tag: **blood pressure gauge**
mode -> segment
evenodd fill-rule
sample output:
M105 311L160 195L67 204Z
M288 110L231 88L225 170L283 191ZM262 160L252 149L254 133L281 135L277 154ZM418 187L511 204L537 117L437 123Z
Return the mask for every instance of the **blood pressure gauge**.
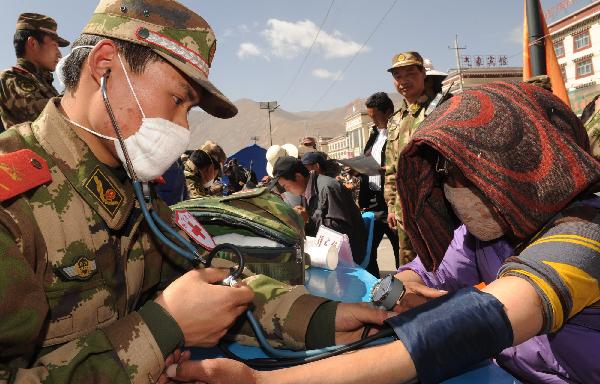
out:
M405 292L405 288L403 282L395 278L391 273L375 283L371 292L371 302L375 305L383 308L389 311L393 309L396 304L403 296Z

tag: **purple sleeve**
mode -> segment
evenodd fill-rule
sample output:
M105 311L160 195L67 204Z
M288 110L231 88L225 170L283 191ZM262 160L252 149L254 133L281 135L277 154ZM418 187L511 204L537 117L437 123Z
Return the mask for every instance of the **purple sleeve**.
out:
M455 230L453 239L441 263L435 272L428 272L423 265L418 257L411 262L399 268L399 272L406 270L411 270L420 276L426 285L430 287L451 291L455 291L464 287L476 285L482 281L479 274L477 267L475 248L475 238L468 233L465 226L461 225Z

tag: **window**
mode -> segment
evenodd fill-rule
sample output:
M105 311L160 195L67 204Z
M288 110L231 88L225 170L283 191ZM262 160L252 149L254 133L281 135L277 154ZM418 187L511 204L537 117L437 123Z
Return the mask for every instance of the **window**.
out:
M593 74L593 69L592 62L591 58L587 58L589 59L582 60L576 63L576 78L579 78L587 76Z
M589 30L584 31L578 34L573 37L574 41L574 51L579 51L583 49L587 48L591 46L591 42L590 37Z
M564 43L562 39L561 41L554 42L554 47L557 59L565 56Z

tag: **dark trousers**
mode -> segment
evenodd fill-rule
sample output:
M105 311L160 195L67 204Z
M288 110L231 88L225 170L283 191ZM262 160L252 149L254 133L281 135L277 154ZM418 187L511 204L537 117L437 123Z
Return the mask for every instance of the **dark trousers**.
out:
M381 276L377 262L377 249L385 234L388 238L392 246L394 254L396 269L398 269L400 265L399 253L399 239L397 230L390 228L386 221L374 220L373 238L370 256L370 260L366 270L378 278Z

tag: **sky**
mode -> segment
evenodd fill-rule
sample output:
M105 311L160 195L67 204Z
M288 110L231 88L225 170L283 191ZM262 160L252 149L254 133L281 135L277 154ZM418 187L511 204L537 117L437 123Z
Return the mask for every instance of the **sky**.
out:
M450 49L457 34L463 55L507 55L510 67L522 65L521 45L523 16L523 0L334 0L333 6L331 0L182 0L184 4L206 19L216 32L218 49L208 78L232 100L247 98L257 101L277 100L283 109L290 111L320 111L342 106L359 97L364 98L377 91L395 92L391 77L386 71L394 54L415 49L431 61L436 69L446 71L456 67L455 51ZM94 0L0 0L3 10L0 14L0 68L9 68L15 61L12 38L17 17L22 12L36 12L51 16L57 21L59 34L71 41L79 35L98 2ZM574 0L570 11L587 4L591 0ZM550 8L560 0L542 0L542 8ZM70 52L68 47L63 49L63 54Z

